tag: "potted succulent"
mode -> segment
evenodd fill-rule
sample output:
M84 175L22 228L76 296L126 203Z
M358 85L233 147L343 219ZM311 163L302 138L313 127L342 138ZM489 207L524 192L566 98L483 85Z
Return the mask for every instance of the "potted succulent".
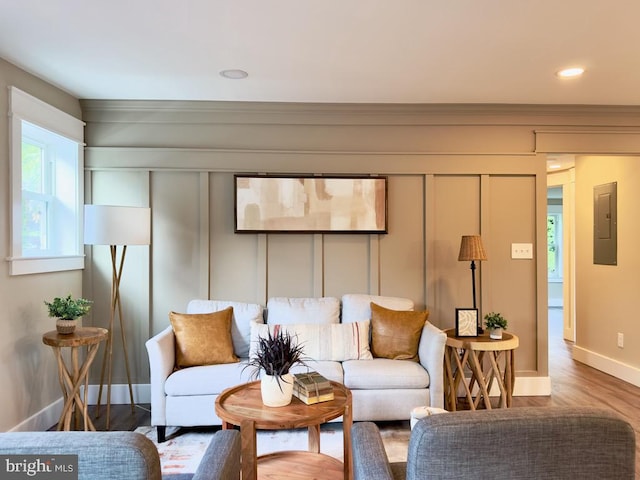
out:
M495 339L502 339L502 333L507 327L507 320L499 313L490 312L484 316L485 324L490 333L490 338Z
M48 313L50 317L56 318L56 328L59 333L64 334L69 334L74 332L76 327L76 320L81 317L87 314L91 308L92 302L86 299L82 298L73 299L70 294L66 297L55 297L52 302L43 301L48 308Z
M306 365L303 358L303 348L289 332L278 329L273 333L269 329L266 337L258 337L258 343L255 356L251 357L245 366L255 368L252 375L253 379L261 378L261 393L264 406L276 407L288 405L291 401L293 390L293 377L289 369L296 364Z

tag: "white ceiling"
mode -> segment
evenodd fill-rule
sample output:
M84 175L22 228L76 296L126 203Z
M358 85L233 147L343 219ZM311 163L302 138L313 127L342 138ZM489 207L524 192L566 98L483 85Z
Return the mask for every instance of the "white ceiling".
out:
M0 0L0 57L60 87L81 99L152 99L303 102L585 104L640 105L640 0L197 0ZM554 75L561 67L578 65L587 68L581 79L561 80ZM223 69L245 69L250 75L244 80L228 80L218 74Z

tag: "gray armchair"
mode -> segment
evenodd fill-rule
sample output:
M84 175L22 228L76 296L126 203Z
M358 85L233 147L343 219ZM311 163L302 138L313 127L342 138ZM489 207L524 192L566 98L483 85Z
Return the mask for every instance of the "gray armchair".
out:
M143 435L133 432L10 432L0 434L0 455L55 455L78 454L78 480L139 480L146 479L161 480L160 459L155 445ZM240 441L239 432L235 430L226 430L215 433L194 476L192 480L231 480L240 478ZM180 479L187 479L186 475L180 475Z
M456 412L426 417L415 425L410 437L407 463L389 464L377 426L369 422L355 423L352 430L354 480L429 479L599 479L635 479L635 433L630 424L618 415L608 410L592 408L542 407L522 407L507 409Z

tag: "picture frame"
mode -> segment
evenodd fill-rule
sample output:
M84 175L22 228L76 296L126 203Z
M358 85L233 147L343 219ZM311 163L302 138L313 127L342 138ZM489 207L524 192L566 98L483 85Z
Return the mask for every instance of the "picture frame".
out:
M478 337L478 308L456 308L456 325L455 323L456 336L461 337Z
M297 176L275 175L245 175L235 174L234 179L234 233L345 233L380 234L387 233L387 176Z

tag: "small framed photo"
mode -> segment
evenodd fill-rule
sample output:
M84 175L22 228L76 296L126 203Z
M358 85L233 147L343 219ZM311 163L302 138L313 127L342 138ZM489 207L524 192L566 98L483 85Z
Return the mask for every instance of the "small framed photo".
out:
M456 336L461 337L474 337L478 336L478 309L470 308L456 308Z

